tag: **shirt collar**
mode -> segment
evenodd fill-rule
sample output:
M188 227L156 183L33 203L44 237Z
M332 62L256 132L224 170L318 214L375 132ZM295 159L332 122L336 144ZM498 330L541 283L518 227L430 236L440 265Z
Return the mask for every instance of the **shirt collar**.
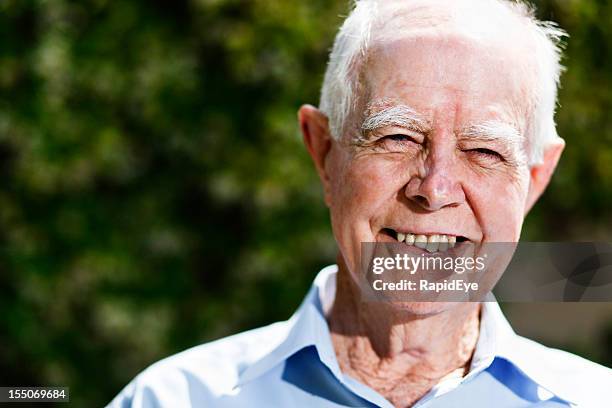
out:
M335 355L325 317L325 313L330 310L335 294L335 288L337 265L330 265L319 272L311 288L299 308L287 322L286 338L275 348L259 360L247 367L239 376L238 387L254 379L284 361L297 352L308 346L315 346L321 360L333 373L338 378L341 374Z
M481 323L481 331L484 331L484 336L491 336L491 349L494 353L494 358L501 358L511 363L525 376L549 393L573 405L577 404L578 399L576 395L576 384L571 383L571 377L560 376L557 371L551 370L549 365L536 356L543 356L542 351L547 349L543 346L516 334L503 314L498 303L496 302L483 302L483 313ZM475 356L480 351L476 345Z
M294 315L286 323L286 337L269 353L242 371L239 376L237 386L240 386L256 378L287 359L305 347L315 346L321 360L341 382L347 379L342 375L337 362L326 319L335 299L337 265L330 265L320 271L306 297ZM576 404L575 399L567 393L572 387L565 383L534 359L532 353L525 353L524 346L529 340L523 339L516 334L503 314L497 301L491 296L490 301L483 302L482 306L479 338L475 349L467 379L476 375L491 365L495 358L502 358L513 364L521 373L539 386L568 403Z

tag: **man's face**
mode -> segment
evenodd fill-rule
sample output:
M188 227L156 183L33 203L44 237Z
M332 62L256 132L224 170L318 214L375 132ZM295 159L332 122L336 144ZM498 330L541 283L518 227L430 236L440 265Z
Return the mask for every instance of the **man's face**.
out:
M341 142L333 142L326 165L329 180L327 200L330 207L333 230L343 258L352 274L356 274L360 264L360 246L362 242L396 242L399 234L424 235L429 241L428 251L444 250L432 241L449 239L477 243L518 241L525 212L530 172L525 155L526 90L530 85L526 81L519 53L476 42L457 35L422 34L376 45L370 52L365 72L366 88L362 102L363 116Z

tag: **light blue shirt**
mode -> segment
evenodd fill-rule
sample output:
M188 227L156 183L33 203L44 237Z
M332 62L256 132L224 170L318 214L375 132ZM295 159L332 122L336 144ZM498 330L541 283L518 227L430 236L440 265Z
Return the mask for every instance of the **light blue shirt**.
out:
M299 309L289 320L239 334L193 348L158 362L142 372L110 403L108 407L303 407L392 407L391 403L373 389L342 373L337 362L325 316L334 300L337 267L333 265L321 271ZM612 370L566 352L546 347L515 334L495 302L485 302L482 309L479 337L468 374L464 376L460 374L446 376L413 406L426 408L451 407L490 408L533 407L546 408L575 406L593 408L612 407Z

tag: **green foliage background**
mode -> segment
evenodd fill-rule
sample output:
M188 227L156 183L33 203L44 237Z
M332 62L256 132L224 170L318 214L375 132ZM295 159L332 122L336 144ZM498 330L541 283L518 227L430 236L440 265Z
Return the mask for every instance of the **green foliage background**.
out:
M99 406L109 401L136 373L155 360L197 344L235 332L289 317L320 267L334 261L335 249L316 175L300 142L295 115L300 103L317 103L328 48L348 6L347 0L282 1L278 0L163 0L135 1L1 0L0 5L0 178L0 385L69 385L75 406ZM535 240L610 239L612 184L612 95L611 88L612 6L603 0L538 1L540 17L556 20L570 35L558 117L559 129L568 146L551 187L527 220L523 238ZM600 361L612 365L610 354L597 354Z

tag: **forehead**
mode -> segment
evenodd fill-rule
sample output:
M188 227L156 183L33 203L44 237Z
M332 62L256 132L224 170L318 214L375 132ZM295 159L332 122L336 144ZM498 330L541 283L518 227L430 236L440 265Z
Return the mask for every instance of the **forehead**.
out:
M534 75L527 49L505 41L478 38L455 30L424 29L393 39L388 38L374 42L370 49L364 73L367 93L366 99L370 106L375 106L381 101L396 101L412 106L427 117L452 110L454 120L491 119L502 119L516 123L520 126L531 103Z

